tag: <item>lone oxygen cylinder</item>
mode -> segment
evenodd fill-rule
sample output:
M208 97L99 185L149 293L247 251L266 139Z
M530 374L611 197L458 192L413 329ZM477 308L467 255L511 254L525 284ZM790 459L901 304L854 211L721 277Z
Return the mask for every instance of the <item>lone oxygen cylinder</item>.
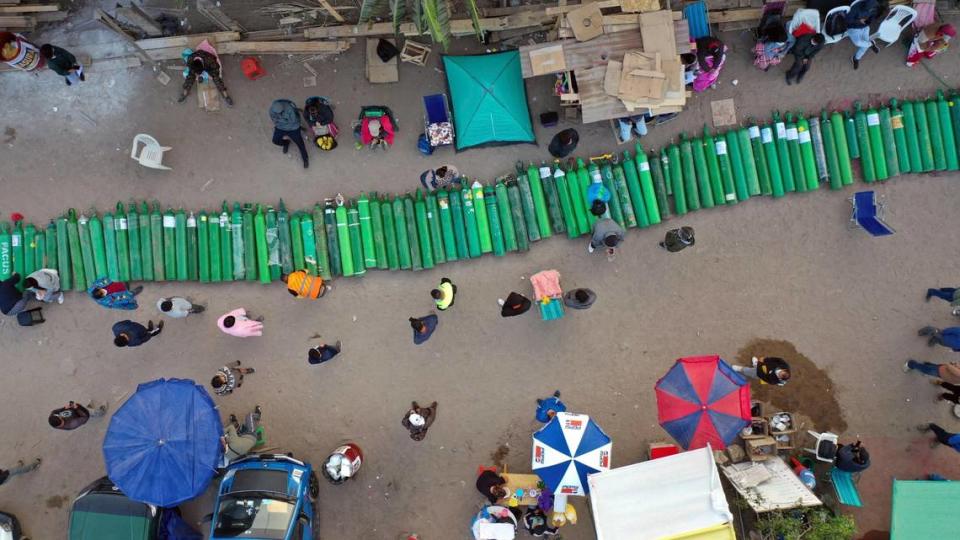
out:
M341 484L356 475L361 467L363 458L363 453L359 446L352 442L348 442L332 451L325 461L323 469L323 473L326 479L335 485Z

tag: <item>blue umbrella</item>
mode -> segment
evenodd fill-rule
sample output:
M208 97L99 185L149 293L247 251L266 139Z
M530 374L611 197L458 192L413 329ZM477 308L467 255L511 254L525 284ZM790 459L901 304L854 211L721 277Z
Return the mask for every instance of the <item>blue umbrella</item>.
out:
M220 438L224 430L216 406L205 389L191 380L179 379L159 379L138 385L137 391L113 414L103 445L103 453L109 478L131 499L163 507L171 507L202 494L211 481L222 454Z
M610 469L612 441L590 417L586 415L561 412L533 435L532 469L543 481L545 486L558 495L585 495L590 493L586 475Z

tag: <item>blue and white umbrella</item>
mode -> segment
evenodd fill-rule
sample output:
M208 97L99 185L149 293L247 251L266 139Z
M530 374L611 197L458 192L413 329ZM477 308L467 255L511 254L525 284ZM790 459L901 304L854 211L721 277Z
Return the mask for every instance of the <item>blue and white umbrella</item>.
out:
M590 493L586 475L610 469L612 442L608 435L586 415L562 412L558 414L542 428L533 435L532 469L543 481L545 486L558 495L585 495Z

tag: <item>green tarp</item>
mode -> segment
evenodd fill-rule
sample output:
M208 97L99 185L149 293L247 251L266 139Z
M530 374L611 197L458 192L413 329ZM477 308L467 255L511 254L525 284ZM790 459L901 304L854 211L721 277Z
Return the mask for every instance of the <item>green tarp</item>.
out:
M462 56L444 56L443 60L450 92L457 150L488 144L521 143L535 143L535 136L528 106L518 50L498 53Z
M895 480L893 487L890 540L911 540L956 538L960 527L960 512L957 505L960 500L960 481L903 481Z

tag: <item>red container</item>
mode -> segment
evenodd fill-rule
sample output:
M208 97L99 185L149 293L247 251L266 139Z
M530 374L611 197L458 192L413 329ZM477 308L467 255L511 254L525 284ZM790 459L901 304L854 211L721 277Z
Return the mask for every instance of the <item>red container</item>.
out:
M255 80L265 75L266 73L259 62L257 58L248 56L242 59L241 64L242 71L247 78L251 80Z

